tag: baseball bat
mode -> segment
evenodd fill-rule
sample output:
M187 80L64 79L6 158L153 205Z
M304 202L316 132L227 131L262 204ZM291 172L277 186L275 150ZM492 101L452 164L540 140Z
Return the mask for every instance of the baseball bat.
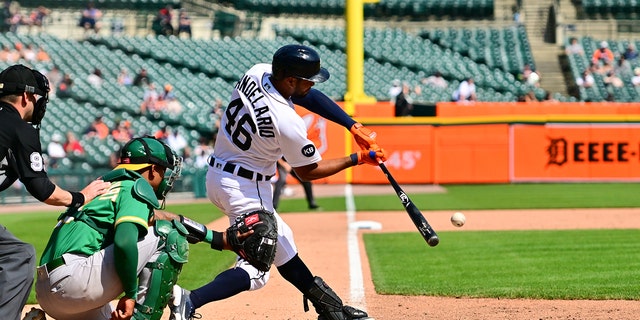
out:
M420 210L415 205L409 197L403 190L393 177L383 162L379 162L379 166L388 179L412 221L428 245L433 247L439 244L439 238Z

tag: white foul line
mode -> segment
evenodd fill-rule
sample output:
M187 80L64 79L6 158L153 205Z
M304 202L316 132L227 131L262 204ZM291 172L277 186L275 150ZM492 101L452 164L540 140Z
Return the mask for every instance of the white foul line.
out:
M347 241L349 261L350 281L350 303L366 311L366 305L363 282L362 267L360 256L358 238L358 228L355 222L355 215L356 211L354 198L351 184L345 184L345 199L347 222L348 228Z

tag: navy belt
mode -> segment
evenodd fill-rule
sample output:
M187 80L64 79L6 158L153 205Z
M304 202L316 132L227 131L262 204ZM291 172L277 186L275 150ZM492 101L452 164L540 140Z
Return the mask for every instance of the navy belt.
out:
M235 164L229 163L224 163L224 165L220 162L216 162L215 157L209 157L208 161L210 166L220 168L221 166L223 171L234 174L241 177L251 180L262 181L268 181L274 176L268 175L263 175L247 169L241 166ZM238 168L236 173L236 167Z
M47 272L47 273L51 273L52 271L65 264L64 258L61 256L45 264L45 265Z

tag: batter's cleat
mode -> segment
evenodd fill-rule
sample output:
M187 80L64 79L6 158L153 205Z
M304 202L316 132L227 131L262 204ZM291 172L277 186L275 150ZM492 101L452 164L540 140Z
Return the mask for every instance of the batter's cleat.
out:
M173 292L172 301L170 307L171 312L169 320L184 320L201 319L201 315L196 313L192 303L190 299L190 291L182 288L175 284L173 288Z
M46 320L46 316L44 311L40 309L33 307L32 307L30 311L26 313L24 318L22 319L25 320Z
M318 315L318 320L329 320L333 319L348 320L374 320L374 318L368 316L366 312L347 305L342 306L342 316L338 313L334 313L331 315L326 317L322 315Z

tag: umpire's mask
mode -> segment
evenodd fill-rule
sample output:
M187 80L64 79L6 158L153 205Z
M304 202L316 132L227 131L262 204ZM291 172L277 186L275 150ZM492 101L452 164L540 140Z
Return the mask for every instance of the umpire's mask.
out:
M40 96L34 104L34 108L32 116L31 123L38 128L46 112L46 106L48 102L48 94L50 90L48 79L43 74L36 70L32 69L20 64L8 67L0 73L0 96L11 95L16 95L25 92Z

